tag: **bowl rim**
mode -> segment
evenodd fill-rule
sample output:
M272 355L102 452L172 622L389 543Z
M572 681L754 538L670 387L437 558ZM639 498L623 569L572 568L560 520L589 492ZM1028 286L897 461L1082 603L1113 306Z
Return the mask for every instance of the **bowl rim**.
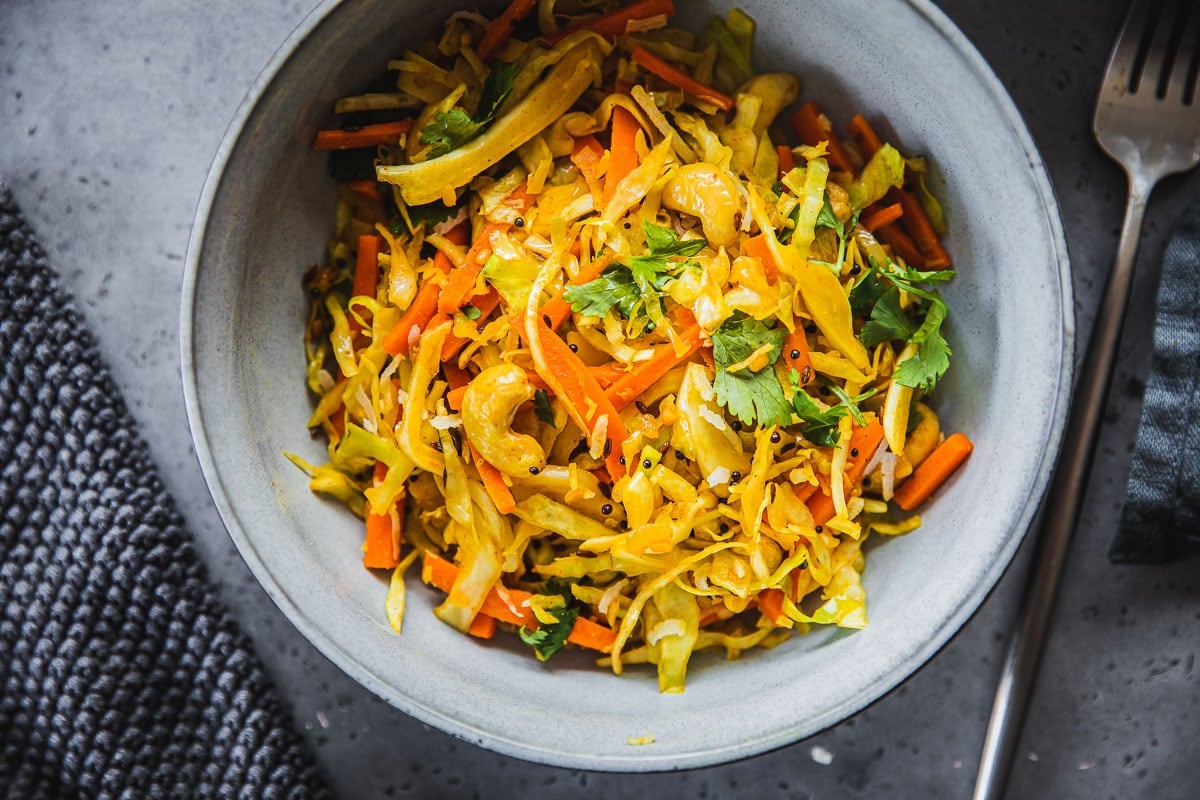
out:
M306 616L271 576L239 520L215 465L200 404L194 332L198 277L213 204L223 182L227 166L249 121L273 82L301 45L344 1L322 0L281 43L250 85L223 134L201 191L186 251L181 289L180 354L185 411L197 458L209 493L227 532L260 586L306 640L347 675L398 710L460 739L509 756L544 765L607 771L647 772L711 766L767 752L799 741L841 722L887 695L921 668L956 635L993 592L1025 538L1049 484L1063 439L1073 383L1076 338L1073 290L1067 245L1058 201L1044 161L1025 122L1010 95L973 43L931 0L896 0L912 9L964 59L1001 114L1026 157L1032 183L1040 201L1058 271L1062 348L1048 442L1036 464L1034 481L1009 536L980 580L988 589L968 599L949 615L937 634L899 660L893 673L859 696L851 697L827 710L807 734L788 729L758 739L657 757L645 748L631 748L639 755L617 758L565 752L539 747L464 723L412 697L400 695L321 631L320 626Z

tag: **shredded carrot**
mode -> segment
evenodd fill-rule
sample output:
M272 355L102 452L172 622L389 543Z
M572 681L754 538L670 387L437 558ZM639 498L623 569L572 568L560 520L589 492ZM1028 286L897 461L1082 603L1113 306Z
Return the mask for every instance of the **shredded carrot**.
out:
M453 411L460 411L462 407L462 400L466 390L466 386L459 386L450 389L446 394L446 398L447 406Z
M915 509L928 499L931 495L965 460L973 450L973 444L964 433L955 433L945 439L916 469L911 476L898 487L893 497L901 508L907 511Z
M490 639L494 637L497 626L496 619L483 613L478 613L470 624L468 631L469 635L483 639Z
M784 339L782 355L787 366L791 369L795 369L799 374L799 382L803 386L811 382L815 374L811 361L807 339L802 325L798 320L795 327Z
M421 286L412 303L392 329L381 340L382 348L391 355L407 354L410 348L414 332L418 334L425 329L437 312L439 296L442 290L442 286L426 280ZM446 235L447 239L458 246L465 244L468 233L467 225L463 223L450 230ZM452 262L439 250L434 257L434 268L443 274L448 274L452 268Z
M363 199L371 201L380 201L382 198L377 181L370 179L357 179L348 181L347 185L353 194Z
M366 536L363 547L364 551L363 563L366 568L394 568L397 564L396 539L390 514L375 514L368 511L366 517ZM387 465L376 462L373 479L376 486L387 476ZM399 505L398 510L403 519L403 505Z
M793 169L795 165L794 156L790 147L786 145L779 145L776 147L779 163L778 176L781 178Z
M477 331L487 323L492 312L499 306L500 296L494 287L489 286L485 292L472 298L471 305L479 311L479 316L473 321ZM441 357L443 361L451 361L470 340L451 331L448 335L444 343Z
M925 266L929 269L943 269L951 266L951 261L933 228L918 199L910 191L900 190L899 195L904 214L901 223L909 234L925 258Z
M475 291L476 281L491 253L493 234L506 232L512 227L509 223L490 222L485 225L467 253L462 265L451 272L438 300L438 310L445 314L451 314L467 304ZM524 182L505 199L504 204L523 215L534 203L536 196L528 193Z
M410 132L414 124L414 119L405 119L400 121L364 126L360 128L323 130L318 132L315 138L313 148L317 150L334 150L362 148L398 143L400 137Z
M537 0L513 0L501 15L493 20L488 27L476 50L477 54L482 61L486 61L502 48L511 36L512 30L516 23L525 18L537 5Z
M681 353L676 352L674 344L669 343L659 346L651 358L638 364L631 372L626 373L612 384L607 390L606 394L618 411L626 407L670 370L697 351L703 344L702 330L698 324L694 324L680 334L680 340L686 344L685 350Z
M883 426L877 419L872 419L865 427L854 427L849 443L850 451L848 455L845 470L845 484L847 491L861 480L866 466L878 447L883 437ZM807 503L816 525L823 525L835 516L836 512L834 502L830 494L823 491L811 498Z
M375 235L363 235L358 238L356 265L353 281L352 294L356 296L367 296L375 299L379 273L378 259L381 243L381 238Z
M489 591L480 610L480 614L492 617L499 621L532 629L540 626L528 602L532 593L517 589L510 589L498 583ZM575 622L568 638L569 642L605 653L610 652L616 637L615 632L601 624L579 617ZM458 566L432 552L425 552L422 566L422 580L444 592L449 592L458 574Z
M778 266L764 236L760 235L745 240L742 247L743 254L753 258L757 258L762 264L767 281L772 284L777 283L780 273Z
M651 73L692 95L727 112L734 107L734 99L707 85L700 83L641 46L636 46L631 54L632 61Z
M893 203L868 213L860 218L859 224L868 231L873 233L877 229L883 226L897 221L903 216L904 212L903 206L899 203Z
M776 625L782 625L788 618L783 611L784 592L778 589L770 588L760 592L758 596L758 608L767 620Z
M609 166L605 178L603 200L606 204L612 198L617 186L638 164L638 155L636 149L636 136L640 128L636 118L625 108L616 105L613 110L611 121L611 141Z
M571 156L571 160L590 185L599 182L603 174L600 165L604 152L604 148L592 134L575 138Z
M792 127L803 142L810 146L815 146L823 141L827 142L828 162L831 168L849 172L853 171L852 164L847 151L838 138L831 133L821 122L822 112L819 104L813 101L800 107L791 118Z
M869 160L871 156L882 147L882 142L863 115L857 113L847 125L847 130L853 140L857 145L864 158Z
M545 38L552 44L556 44L570 34L580 30L590 30L610 39L626 34L628 22L664 15L668 17L674 14L675 9L673 0L641 0L625 7L617 9L611 13L575 26L560 31Z
M504 482L501 472L491 464L487 462L473 445L469 445L473 460L485 489L500 513L509 515L515 509L516 503L509 486Z
M892 247L894 253L902 258L911 268L924 269L926 265L925 259L920 252L911 238L895 223L883 225L873 232L879 241Z
M607 438L610 443L605 449L605 463L610 475L618 479L626 474L622 445L628 437L628 432L619 413L597 381L579 358L557 334L550 329L539 314L536 333L549 369L553 374L553 381L541 376L549 382L561 385L567 396L562 398L576 421L585 432L590 432L601 417L607 417Z

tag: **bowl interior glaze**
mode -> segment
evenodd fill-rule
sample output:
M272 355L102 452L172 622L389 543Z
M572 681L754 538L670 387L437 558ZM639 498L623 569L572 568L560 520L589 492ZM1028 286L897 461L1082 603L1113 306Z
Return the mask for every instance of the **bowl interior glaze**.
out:
M183 372L189 417L204 473L229 532L263 587L309 640L357 681L408 714L482 746L537 762L578 768L641 771L701 766L751 755L800 739L849 716L899 683L941 647L980 604L1010 560L1036 509L1057 450L1071 382L1073 327L1066 251L1055 201L1042 163L1015 107L976 51L940 12L924 0L844 0L840 3L747 1L739 4L758 20L757 67L790 70L801 77L803 98L817 98L836 122L862 111L907 153L932 157L933 187L947 209L951 231L946 241L960 275L947 289L953 366L935 396L945 429L967 431L976 444L974 456L925 511L921 530L871 547L865 577L870 625L860 633L820 630L730 664L714 653L693 658L684 695L660 696L652 669L632 667L619 679L581 654L566 654L543 666L510 636L484 642L458 635L429 613L437 598L412 572L404 635L393 635L383 614L385 583L360 567L361 524L344 509L309 493L305 477L280 454L286 449L320 463L324 447L304 430L312 402L304 387L302 272L322 256L333 222L333 187L324 156L309 149L315 130L330 123L333 100L356 91L382 71L388 58L434 34L449 9L441 2L356 1L319 7L293 34L252 88L221 146L203 194L189 249L183 299ZM682 11L698 27L726 4L699 2ZM653 746L631 747L627 739L651 735Z

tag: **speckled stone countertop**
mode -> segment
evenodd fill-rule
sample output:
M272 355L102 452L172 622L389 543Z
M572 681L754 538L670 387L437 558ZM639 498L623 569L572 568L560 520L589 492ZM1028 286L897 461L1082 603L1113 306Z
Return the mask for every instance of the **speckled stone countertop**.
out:
M462 744L393 710L337 670L304 640L268 600L236 552L211 503L192 450L183 408L178 355L179 288L188 233L208 166L234 110L270 54L315 3L154 0L78 3L55 0L6 0L0 14L0 172L85 312L224 598L254 641L338 797L507 798L511 797L960 798L970 792L999 665L1031 555L1027 544L983 607L942 652L896 690L841 725L790 747L738 763L682 773L635 776L579 772L535 766ZM1153 301L1166 237L1189 199L1200 197L1200 173L1162 183L1150 203L1127 325L1082 523L1072 550L1057 615L1010 787L1011 798L1188 798L1200 795L1200 687L1195 662L1200 643L1200 583L1197 560L1164 567L1114 567L1104 560L1123 498L1150 351ZM942 6L987 58L1027 119L1058 193L1072 261L1079 333L1085 338L1114 252L1124 199L1124 177L1093 145L1090 122L1096 90L1126 3L1077 0L942 0Z

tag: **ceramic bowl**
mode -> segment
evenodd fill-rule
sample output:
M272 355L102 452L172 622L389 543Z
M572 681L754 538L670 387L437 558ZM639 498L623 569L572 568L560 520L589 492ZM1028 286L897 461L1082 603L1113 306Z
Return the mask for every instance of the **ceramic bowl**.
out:
M974 455L925 511L921 530L871 547L865 577L870 625L859 633L822 629L731 663L712 653L693 658L684 694L660 696L652 669L633 668L618 678L582 654L565 654L544 666L509 635L484 642L455 633L430 613L439 598L412 574L403 636L392 634L384 617L384 581L361 568L361 523L341 507L314 496L282 450L320 462L323 449L304 429L312 401L304 387L302 272L321 257L333 223L334 190L323 155L309 149L316 129L331 122L332 103L382 73L387 59L433 35L451 8L439 0L361 1L321 5L290 37L249 92L221 146L203 192L189 248L182 307L183 372L189 420L204 473L229 533L261 584L297 628L323 653L368 689L415 718L484 747L533 761L577 768L642 771L701 766L743 757L796 741L844 719L897 685L935 653L978 607L1015 553L1044 491L1059 443L1071 382L1073 331L1067 254L1054 197L1043 164L1015 107L976 50L942 13L924 0L844 0L840 3L751 1L740 4L759 21L756 62L760 69L787 69L801 77L803 98L817 98L836 121L862 111L907 153L930 155L951 228L946 241L960 274L945 292L951 311L952 368L936 394L945 429L967 431L976 444ZM681 3L678 18L698 28L724 3ZM630 737L652 737L653 745L630 746Z

